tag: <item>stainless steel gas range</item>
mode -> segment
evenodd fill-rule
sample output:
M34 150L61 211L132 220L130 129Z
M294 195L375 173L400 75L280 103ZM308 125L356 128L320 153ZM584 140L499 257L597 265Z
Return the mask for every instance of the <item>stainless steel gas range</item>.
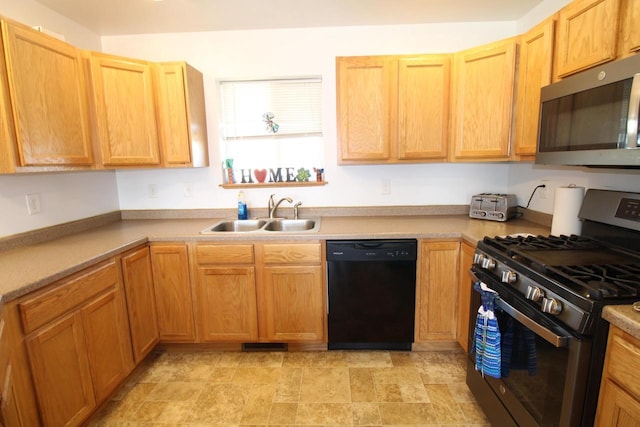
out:
M473 288L469 343L472 350L468 363L467 383L494 426L593 426L609 324L601 318L602 308L608 304L629 304L640 299L640 194L600 190L588 190L578 216L584 221L582 236L526 236L486 237L478 244L471 273Z

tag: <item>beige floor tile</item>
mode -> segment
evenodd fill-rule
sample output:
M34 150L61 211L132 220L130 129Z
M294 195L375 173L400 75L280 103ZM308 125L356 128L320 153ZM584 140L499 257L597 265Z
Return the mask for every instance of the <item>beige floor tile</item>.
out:
M353 425L413 425L447 427L489 427L489 423L465 384L464 373L466 359L463 353L445 352L328 351L320 352L185 352L151 354L88 425L95 427L185 427L293 425L318 426Z
M351 403L349 380L349 370L346 368L304 368L300 393L300 402L339 403Z
M361 426L370 426L381 425L381 419L378 404L376 403L366 403L354 403L351 405L352 413L353 424Z
M438 423L438 419L432 404L428 403L379 403L380 412L383 424L388 425L416 425L433 424Z
M372 374L370 368L349 368L351 399L352 402L377 402L376 390L374 386Z
M411 367L398 367L396 368L376 368L372 369L373 378L375 384L422 384L422 379L417 368Z
M297 411L296 420L296 425L353 425L351 408L351 404L335 403L299 403Z

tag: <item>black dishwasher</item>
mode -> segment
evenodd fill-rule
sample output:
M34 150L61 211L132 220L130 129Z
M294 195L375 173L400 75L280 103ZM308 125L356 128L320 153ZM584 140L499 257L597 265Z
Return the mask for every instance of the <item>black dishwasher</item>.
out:
M346 240L327 241L328 309L328 349L371 349L410 350L414 337L417 243L416 239L402 239L398 240Z

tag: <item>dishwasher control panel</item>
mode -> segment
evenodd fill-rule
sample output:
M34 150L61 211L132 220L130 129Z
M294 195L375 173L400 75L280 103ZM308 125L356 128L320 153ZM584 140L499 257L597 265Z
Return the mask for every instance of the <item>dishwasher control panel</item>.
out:
M397 240L379 240L327 241L327 261L386 261L417 260L417 241L414 239L399 239Z

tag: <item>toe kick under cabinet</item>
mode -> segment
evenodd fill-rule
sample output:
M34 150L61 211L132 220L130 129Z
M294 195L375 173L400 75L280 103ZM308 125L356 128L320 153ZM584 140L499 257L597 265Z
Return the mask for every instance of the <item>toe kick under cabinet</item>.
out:
M323 274L324 253L321 241L305 242L249 243L199 243L195 245L196 265L195 308L200 340L206 342L326 342L325 280Z

